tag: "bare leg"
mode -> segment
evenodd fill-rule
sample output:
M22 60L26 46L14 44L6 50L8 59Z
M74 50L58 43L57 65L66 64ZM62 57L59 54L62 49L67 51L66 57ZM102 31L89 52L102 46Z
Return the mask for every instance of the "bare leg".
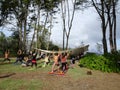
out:
M55 63L53 63L52 67L52 71L50 72L54 72Z
M47 66L46 65L46 62L45 61L43 67Z

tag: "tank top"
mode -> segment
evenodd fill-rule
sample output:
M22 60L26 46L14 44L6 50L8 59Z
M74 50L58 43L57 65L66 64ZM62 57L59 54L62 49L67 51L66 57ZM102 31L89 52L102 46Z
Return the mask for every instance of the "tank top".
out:
M62 64L63 63L67 61L67 57L65 57L61 59Z

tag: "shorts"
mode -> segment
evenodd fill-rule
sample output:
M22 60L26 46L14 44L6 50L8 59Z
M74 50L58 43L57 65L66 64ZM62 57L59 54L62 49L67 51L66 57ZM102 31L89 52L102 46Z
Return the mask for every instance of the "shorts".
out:
M75 64L75 60L70 61L73 63L71 64Z
M36 60L32 60L32 63L36 63Z

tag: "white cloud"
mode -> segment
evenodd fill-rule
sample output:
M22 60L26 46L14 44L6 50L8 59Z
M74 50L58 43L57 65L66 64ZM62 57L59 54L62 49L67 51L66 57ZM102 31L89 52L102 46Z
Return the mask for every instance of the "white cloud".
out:
M96 50L96 43L102 43L102 36L101 23L98 15L94 9L93 8L89 8L91 9L88 9L84 11L82 11L76 12L73 24L71 31L69 42L69 46L74 48L75 47L80 45L82 41L86 44L89 44L90 45L89 49L92 50ZM52 29L52 34L51 38L53 42L59 44L57 45L62 45L62 25L60 22L58 25L54 26L53 31ZM58 21L60 20L62 23L61 19L61 16L59 15ZM118 33L117 33L117 37L119 37L120 39L120 32ZM117 28L117 32L118 32L119 28L118 26ZM120 20L118 20L119 21L120 23ZM107 38L108 40L108 37Z

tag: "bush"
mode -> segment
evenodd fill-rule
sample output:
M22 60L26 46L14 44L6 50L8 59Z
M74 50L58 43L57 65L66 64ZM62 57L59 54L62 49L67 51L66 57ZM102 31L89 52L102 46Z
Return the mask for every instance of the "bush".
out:
M96 70L99 70L105 72L120 72L120 64L118 62L120 59L120 53L112 54L100 55L92 54L88 53L90 54L87 54L84 56L85 57L80 60L80 64L78 65L85 67Z

